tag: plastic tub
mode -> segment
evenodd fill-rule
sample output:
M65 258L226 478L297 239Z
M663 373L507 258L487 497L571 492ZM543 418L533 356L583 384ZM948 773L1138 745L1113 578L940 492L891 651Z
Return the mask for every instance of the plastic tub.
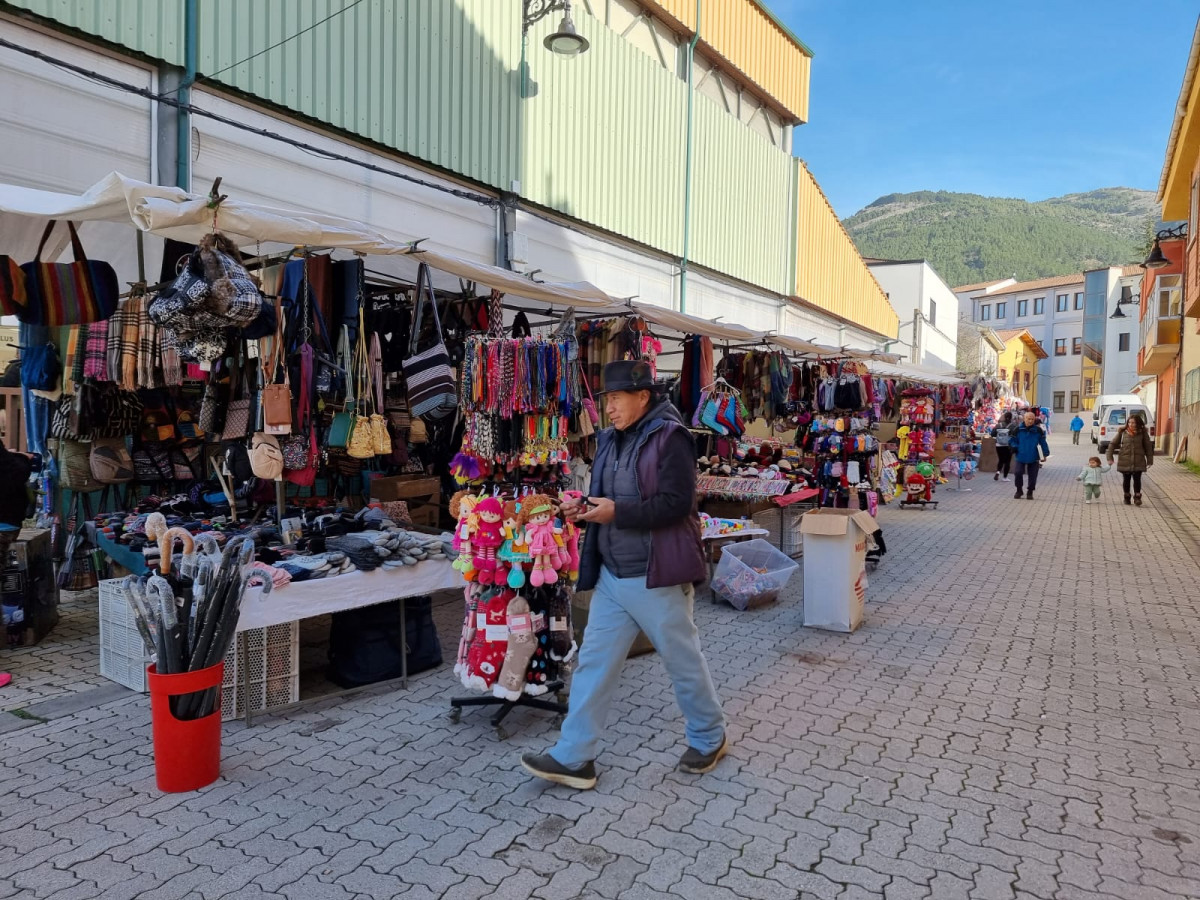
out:
M219 700L211 714L195 720L181 720L172 713L171 702L173 697L214 689L219 699L224 667L223 663L194 672L159 675L154 664L147 669L152 715L152 726L157 787L164 792L187 792L197 790L215 781L219 775L221 740L221 712Z
M744 610L773 603L798 567L798 563L765 540L757 539L724 546L712 583L713 591L738 609Z

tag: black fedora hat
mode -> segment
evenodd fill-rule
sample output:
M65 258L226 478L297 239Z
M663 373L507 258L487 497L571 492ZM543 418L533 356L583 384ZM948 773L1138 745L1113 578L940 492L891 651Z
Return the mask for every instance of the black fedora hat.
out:
M656 391L658 387L650 363L644 360L623 360L604 364L601 394L618 391L631 391L644 390Z

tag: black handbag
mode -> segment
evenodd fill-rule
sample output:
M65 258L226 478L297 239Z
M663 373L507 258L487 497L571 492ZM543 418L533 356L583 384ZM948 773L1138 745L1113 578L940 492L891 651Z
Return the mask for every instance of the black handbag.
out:
M442 651L432 616L431 597L421 596L333 613L330 627L328 676L333 682L343 687L355 687L401 677L403 661L402 653L408 653L408 674L412 675L440 665L442 661ZM400 633L400 602L405 602L406 635Z
M418 275L417 293L409 346L410 354L403 364L408 402L411 413L424 419L437 420L453 413L457 408L457 398L454 378L447 349L443 338L430 271L426 263L421 263ZM421 321L426 292L433 315L432 339L424 350L418 350L421 340Z

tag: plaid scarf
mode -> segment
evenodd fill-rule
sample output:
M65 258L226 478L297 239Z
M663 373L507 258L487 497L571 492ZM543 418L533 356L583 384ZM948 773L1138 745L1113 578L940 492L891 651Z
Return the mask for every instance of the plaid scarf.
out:
M91 378L101 381L108 381L108 322L97 322L83 325L81 329L85 332L82 337L84 349L83 374L84 378Z
M147 304L144 296L135 295L129 298L121 315L122 329L118 349L119 353L117 378L123 390L132 391L138 388L137 358L140 323L143 318L148 322Z
M117 309L107 323L107 356L106 361L107 381L117 382L121 381L121 342L123 335L125 311L128 304L128 299L119 300Z

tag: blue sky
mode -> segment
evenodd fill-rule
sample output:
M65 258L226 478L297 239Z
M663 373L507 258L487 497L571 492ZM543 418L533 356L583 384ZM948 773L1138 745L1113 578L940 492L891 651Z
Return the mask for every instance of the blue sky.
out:
M767 0L771 8L814 52L809 123L796 129L795 153L806 160L840 216L847 217L883 194L921 190L947 190L1036 200L1103 187L1122 186L1156 189L1199 7L1196 0L1158 0L1152 4L1113 0L857 0Z

